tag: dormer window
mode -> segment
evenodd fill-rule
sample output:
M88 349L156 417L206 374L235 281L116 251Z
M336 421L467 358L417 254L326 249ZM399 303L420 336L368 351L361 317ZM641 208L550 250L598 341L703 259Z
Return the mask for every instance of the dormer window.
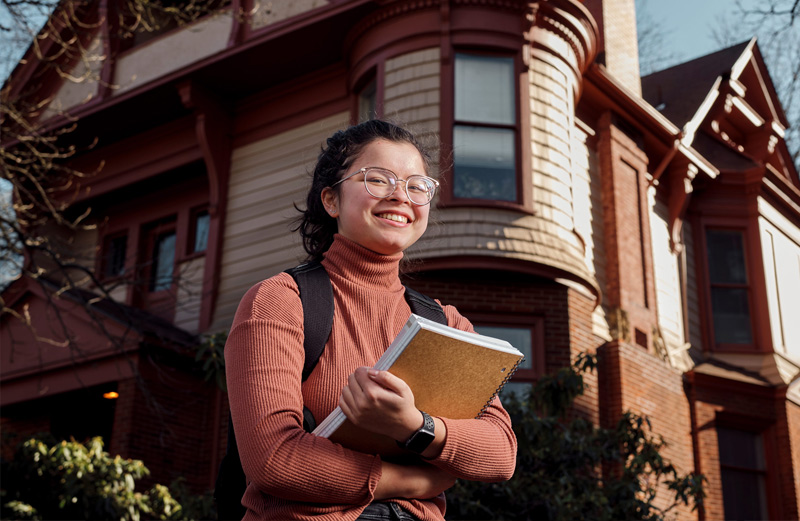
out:
M709 280L714 339L716 344L753 344L749 297L749 289L743 232L737 230L707 229L706 236Z

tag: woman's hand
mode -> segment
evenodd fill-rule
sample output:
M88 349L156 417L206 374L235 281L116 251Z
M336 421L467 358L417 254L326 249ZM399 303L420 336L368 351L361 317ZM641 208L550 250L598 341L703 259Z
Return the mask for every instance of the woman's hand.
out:
M415 406L413 392L403 380L386 371L379 371L365 367L360 367L349 376L347 385L343 388L339 404L346 417L355 425L370 431L385 435L397 440L406 441L423 423L422 416Z
M456 478L445 471L431 465L423 463L412 465L400 465L383 461L381 477L374 491L374 500L380 500L392 498L427 499L437 496L454 485Z

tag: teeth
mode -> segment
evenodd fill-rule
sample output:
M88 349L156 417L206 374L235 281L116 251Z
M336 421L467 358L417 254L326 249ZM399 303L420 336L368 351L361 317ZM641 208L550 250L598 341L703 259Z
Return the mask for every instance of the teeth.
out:
M378 214L378 218L379 217L391 220L402 223L406 223L409 221L406 217L394 214L390 214L386 213L387 214Z

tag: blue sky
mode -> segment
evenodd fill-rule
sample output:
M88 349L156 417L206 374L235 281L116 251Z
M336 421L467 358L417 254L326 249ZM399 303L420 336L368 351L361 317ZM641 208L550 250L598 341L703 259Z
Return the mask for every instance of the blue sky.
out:
M664 43L677 60L667 64L669 66L684 62L713 52L727 46L715 42L712 33L713 28L720 25L719 18L727 14L734 20L737 6L736 0L636 0L637 18L645 16L659 23ZM734 25L731 37L735 42L750 39L753 35L744 27ZM759 0L742 0L741 4L747 9L759 4Z

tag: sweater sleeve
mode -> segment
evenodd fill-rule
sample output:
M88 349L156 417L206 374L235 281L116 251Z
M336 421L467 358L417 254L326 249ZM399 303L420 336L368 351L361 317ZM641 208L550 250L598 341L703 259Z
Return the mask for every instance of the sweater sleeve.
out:
M468 480L493 482L509 480L514 472L516 463L517 441L511 426L510 418L500 402L497 396L479 419L456 419L440 418L446 426L447 436L441 453L430 462L457 477ZM450 326L468 332L474 332L473 325L452 306L443 306Z
M251 288L240 302L225 348L226 372L232 417L243 468L250 484L266 494L295 501L343 504L369 504L381 473L381 463L378 457L348 450L327 440L305 432L302 427L303 399L301 389L301 378L304 359L303 336L303 311L296 284L289 274L280 274Z

